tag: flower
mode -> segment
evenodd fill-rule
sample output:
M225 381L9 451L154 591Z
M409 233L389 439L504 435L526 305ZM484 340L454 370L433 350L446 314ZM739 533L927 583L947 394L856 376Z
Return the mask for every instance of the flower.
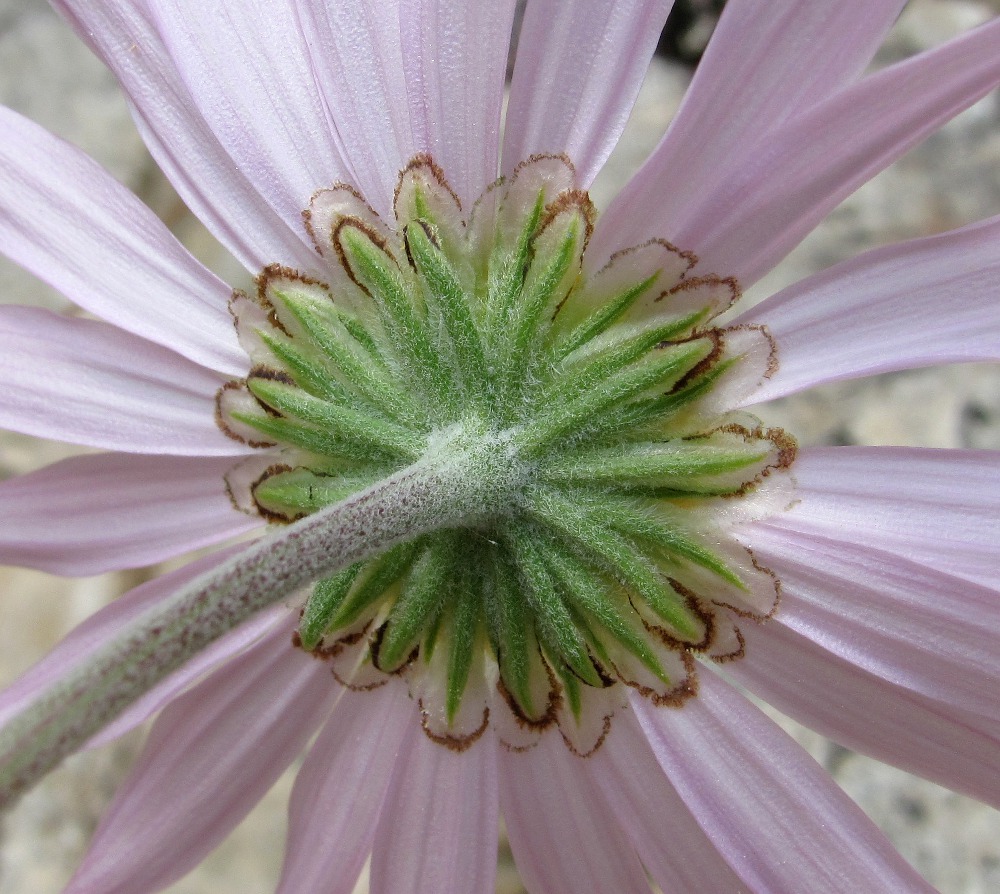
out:
M42 719L25 749L0 748L7 786L29 779L63 730L50 707L68 678L86 713L88 690L112 693L101 647L136 641L120 675L152 687L100 733L113 737L162 709L144 752L101 825L69 891L157 890L196 865L319 731L295 783L282 891L348 890L370 852L374 890L490 891L501 810L519 868L532 892L647 890L644 867L663 890L927 890L924 884L830 780L728 681L732 680L842 742L997 805L994 621L997 486L992 453L867 449L801 450L739 409L829 380L997 355L997 220L871 252L791 287L725 325L708 323L851 190L1000 81L1000 21L874 75L859 76L903 3L784 3L778 28L772 1L731 0L681 112L650 160L596 222L584 192L620 133L669 3L529 3L521 34L502 146L498 135L513 4L297 2L207 10L180 1L130 4L60 0L55 4L122 80L149 146L184 198L260 282L258 301L231 292L186 254L147 210L79 153L5 110L0 225L5 251L107 323L7 307L1 316L4 425L115 452L73 459L1 486L0 558L69 574L146 564L260 528L261 516L292 523L251 548L232 547L136 589L93 617L3 696L0 717ZM157 633L192 659L154 685L145 669L170 663L136 619L178 590L240 585L249 554L277 579L271 601L319 577L299 616L279 603L231 630L207 610ZM344 553L330 557L329 519L344 521ZM383 551L357 548L360 527ZM484 309L454 296L491 296Z

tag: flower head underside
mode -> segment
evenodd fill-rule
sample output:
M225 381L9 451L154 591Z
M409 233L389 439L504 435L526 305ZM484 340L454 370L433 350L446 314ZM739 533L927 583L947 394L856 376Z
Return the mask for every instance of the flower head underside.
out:
M465 218L459 201L430 155L413 158L400 175L391 224L380 219L354 188L342 184L317 192L304 218L330 273L326 282L275 265L261 272L255 297L236 292L231 309L252 365L247 378L224 385L218 396L218 420L224 432L261 450L230 473L227 483L235 504L276 523L295 521L371 486L422 457L460 452L471 459L477 501L461 526L415 537L316 583L305 605L295 643L331 663L335 677L356 689L377 686L390 674L405 674L421 706L425 731L435 740L462 749L483 733L493 713L508 746L520 748L555 723L572 749L586 754L602 741L624 683L661 704L678 705L696 692L695 654L729 661L745 649L738 623L766 620L777 607L780 582L726 531L731 505L789 468L796 450L792 438L728 407L734 390L767 375L776 362L774 345L763 328L723 328L715 321L740 295L734 279L691 273L697 259L660 239L624 249L593 275L586 274L585 252L595 213L587 193L574 188L574 168L565 156L533 156L487 190Z
M996 549L1000 536L995 452L802 446L746 411L773 399L875 374L1000 357L998 217L942 234L939 208L920 238L861 253L746 307L740 292L782 280L774 266L850 193L1000 82L1000 21L900 61L873 60L905 2L817 3L731 0L661 142L597 217L588 193L617 143L624 163L639 147L624 131L671 2L454 2L193 4L52 0L122 83L152 155L185 203L257 284L239 293L189 254L150 208L79 150L0 106L0 249L77 304L83 315L0 306L0 416L5 428L97 450L0 483L0 561L70 576L145 568L208 548L213 551L137 587L99 611L0 697L0 807L12 801L71 753L155 719L145 748L97 829L67 892L162 891L205 858L285 771L295 767L280 893L352 891L367 859L373 893L467 894L494 890L500 817L526 891L928 891L926 884L818 764L746 697L746 693L846 747L998 805Z

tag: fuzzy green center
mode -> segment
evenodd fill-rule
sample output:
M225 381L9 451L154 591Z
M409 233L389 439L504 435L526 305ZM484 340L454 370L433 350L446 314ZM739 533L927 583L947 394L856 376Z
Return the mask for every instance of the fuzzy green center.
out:
M695 692L693 654L725 659L743 653L737 622L767 617L776 606L778 583L727 529L735 500L762 490L795 456L791 438L727 407L774 368L774 347L762 330L716 328L712 321L739 296L734 280L694 274L695 258L658 239L618 253L600 270L589 272L584 257L595 216L589 197L573 187L574 169L563 157L534 157L485 193L467 218L441 172L429 157L415 158L401 174L390 227L350 187L339 185L316 194L306 219L329 273L322 280L275 266L261 273L257 296L235 295L232 308L242 342L254 361L247 377L220 390L218 419L226 433L262 449L258 461L231 473L229 487L237 502L278 523L298 519L358 492L428 454L471 456L479 495L462 525L406 542L317 584L305 604L297 637L302 648L332 661L338 676L355 686L376 685L382 675L404 673L423 706L426 730L437 740L460 746L480 734L491 711L506 710L523 733L557 722L578 742L590 708L608 717L606 691L623 681L662 703L678 703Z

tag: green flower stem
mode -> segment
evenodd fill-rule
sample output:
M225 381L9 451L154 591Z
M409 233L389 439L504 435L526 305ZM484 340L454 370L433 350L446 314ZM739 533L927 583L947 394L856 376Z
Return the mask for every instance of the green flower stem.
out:
M149 690L202 649L256 613L309 584L416 535L469 522L504 499L513 479L513 464L501 462L506 453L488 438L473 440L458 434L431 444L422 459L366 490L261 539L216 569L196 579L135 622L90 659L69 672L0 730L0 808L9 804Z

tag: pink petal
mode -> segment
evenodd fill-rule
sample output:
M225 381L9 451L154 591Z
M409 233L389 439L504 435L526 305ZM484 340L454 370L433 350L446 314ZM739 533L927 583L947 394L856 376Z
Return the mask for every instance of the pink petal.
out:
M766 134L856 78L868 64L906 0L841 0L835 3L804 3L799 0L729 0L681 107L660 145L599 221L591 251L605 245L607 254L625 245L638 244L649 237L677 232L714 186L753 157L752 146Z
M0 307L0 378L5 383L0 395L0 424L23 433L113 450L178 455L239 455L248 449L223 435L214 420L214 396L224 379L164 348L103 323L64 317L44 310L14 306Z
M776 529L813 534L902 556L920 564L1000 590L1000 563L997 558L1000 541L1000 486L996 452L889 448L842 447L801 450L793 468L796 481L796 503L792 510L769 519L768 525Z
M611 733L600 750L586 762L586 771L599 789L617 823L625 830L646 868L663 892L725 892L729 894L746 894L749 890L735 874L699 826L660 768L639 725L631 711L622 711L615 716Z
M53 0L53 5L118 78L131 101L138 128L158 164L191 209L248 270L255 271L274 261L308 270L315 260L298 216L286 220L264 197L269 185L256 183L229 152L234 148L221 142L201 113L154 24L148 2L121 3L110 0Z
M197 560L176 571L163 575L128 592L94 614L68 634L49 654L23 674L0 694L0 725L4 724L70 669L100 650L124 630L132 621L198 575L210 570L230 557L236 550L231 548ZM203 652L198 661L222 660L259 635L254 621L235 630ZM187 674L193 662L178 670L173 676ZM202 666L200 673L211 663ZM211 659L210 652L217 657Z
M778 345L779 368L751 398L757 403L827 382L934 364L1000 360L1000 216L961 229L868 252L787 288L752 309L737 322L766 325Z
M404 0L401 4L400 23L413 140L416 148L432 153L468 213L474 201L498 175L499 133L507 60L515 6L514 0L495 0L471 3L466 0Z
M308 50L293 3L266 0L243 0L238 5L201 3L190 0L162 0L148 5L154 24L192 101L232 160L285 222L305 238L300 216L312 193L348 175L324 98L319 92L309 60Z
M399 173L417 148L411 130L400 33L399 3L369 0L347 3L319 3L297 0L296 4L317 84L329 107L341 146L342 156L350 166L348 180L362 192L369 204L385 218L391 219L392 200Z
M226 308L232 290L196 261L143 204L83 153L10 110L0 107L0 197L0 243L8 256L63 293L81 307L134 334L173 348L192 361L235 375L247 366Z
M631 701L659 764L706 834L750 889L761 894L842 894L846 891L896 893L933 891L892 847L883 834L792 739L735 690L711 673L702 673L698 697L687 701L682 709L656 708L637 695Z
M288 843L278 894L299 894L312 891L328 894L350 894L373 845L376 826L397 758L408 732L413 732L414 718L406 687L394 681L372 692L344 692L297 775L289 807Z
M868 672L903 688L989 718L997 717L997 693L1000 689L1000 663L996 633L1000 616L1000 594L994 589L979 586L871 547L843 543L831 538L770 528L767 524L756 524L747 534L756 557L782 581L781 623Z
M538 746L522 753L500 750L499 755L500 791L501 804L515 861L527 888L535 894L578 894L582 891L611 892L618 894L648 894L649 888L644 872L633 848L619 827L605 820L600 793L586 775L585 760L568 752L559 735L550 732L541 736Z
M698 208L677 229L663 233L673 242L697 252L705 268L736 276L745 288L759 279L800 242L840 201L950 119L988 93L1000 82L1000 22L999 18L939 47L869 76L799 115L755 144L745 163L699 202Z
M400 754L375 835L371 873L371 894L494 894L496 873L496 848L499 815L497 787L496 742L490 730L464 752L455 752L429 739L420 729L419 715L411 706L409 713L412 735Z
M130 894L136 891L157 890L184 875L220 842L261 797L304 746L332 704L339 689L322 665L291 646L289 625L280 628L170 705L156 722L142 755L118 793L94 836L88 854L67 889L67 894L91 892Z
M226 492L223 477L235 462L232 458L173 457L143 456L112 453L71 458L25 476L16 477L0 483L0 501L5 509L0 519L0 563L21 565L71 577L152 564L170 557L219 542L261 526L261 520L237 512Z
M781 613L765 626L746 625L743 629L747 648L746 657L727 666L728 675L790 716L846 746L924 777L1000 808L1000 723L973 716L949 703L927 698L865 671L851 661L838 656L784 625Z
M567 153L576 167L579 187L588 187L619 139L634 103L673 0L620 0L614 3L554 0L533 0L527 5L519 39L504 135L503 167L506 174L534 153Z

